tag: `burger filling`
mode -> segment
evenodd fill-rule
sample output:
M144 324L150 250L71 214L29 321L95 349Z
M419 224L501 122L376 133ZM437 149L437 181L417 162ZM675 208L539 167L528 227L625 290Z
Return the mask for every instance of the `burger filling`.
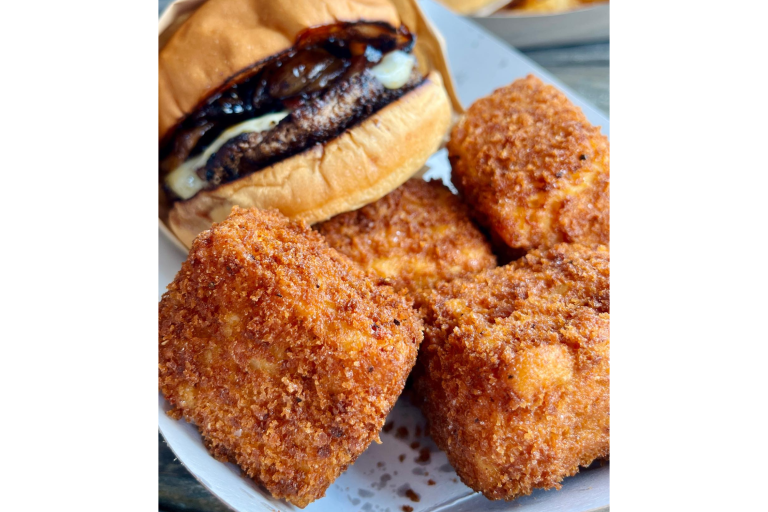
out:
M402 26L398 31L379 24L360 23L335 25L306 31L293 49L262 64L250 74L227 85L179 125L161 150L160 174L162 182L174 200L189 199L199 192L240 178L300 152L315 144L325 143L420 84L424 80L417 70L415 57L410 52L414 38Z

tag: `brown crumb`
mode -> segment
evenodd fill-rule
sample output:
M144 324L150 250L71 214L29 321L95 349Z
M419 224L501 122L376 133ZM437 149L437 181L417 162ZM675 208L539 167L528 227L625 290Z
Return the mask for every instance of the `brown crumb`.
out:
M408 505L404 505L401 507L403 512L413 512L413 507Z
M390 421L391 422L387 422L382 429L383 432L386 433L390 432L394 427L394 423Z
M415 463L416 462L420 464L427 464L430 462L431 458L430 450L427 448L422 448L419 452L419 457L415 459Z
M430 479L429 479L427 483L427 485L432 486L433 486L437 483L434 480Z
M409 434L408 428L404 427L398 427L395 434L396 438L403 439L407 438Z

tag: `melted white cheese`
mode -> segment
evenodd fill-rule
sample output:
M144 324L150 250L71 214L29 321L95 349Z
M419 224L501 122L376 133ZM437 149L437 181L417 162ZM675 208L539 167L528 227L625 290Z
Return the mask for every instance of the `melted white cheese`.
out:
M168 187L183 199L189 199L206 186L207 182L199 177L195 171L205 165L210 157L223 145L229 140L244 133L268 131L290 114L286 110L251 119L230 127L226 130L200 154L187 160L168 175L165 180Z
M372 68L371 71L384 86L389 89L397 89L403 86L407 82L416 61L415 57L399 50L396 50L384 55L380 63Z

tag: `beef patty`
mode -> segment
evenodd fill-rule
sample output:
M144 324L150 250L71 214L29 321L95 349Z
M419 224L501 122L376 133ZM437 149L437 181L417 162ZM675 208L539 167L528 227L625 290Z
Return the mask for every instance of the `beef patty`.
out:
M263 132L244 133L226 142L197 172L200 178L208 182L208 189L262 169L275 162L298 153L315 144L324 143L338 136L344 131L400 97L424 80L415 67L412 72L407 83L400 89L386 89L370 70L353 65L322 94L315 97L299 100L295 109L273 129Z

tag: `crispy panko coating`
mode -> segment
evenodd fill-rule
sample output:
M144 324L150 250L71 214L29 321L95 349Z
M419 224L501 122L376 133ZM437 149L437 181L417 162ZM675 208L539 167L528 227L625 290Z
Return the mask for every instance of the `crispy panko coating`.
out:
M470 219L467 207L439 181L427 182L421 179L411 179L385 197L358 210L338 215L316 227L332 247L348 257L373 274L387 279L398 289L408 289L412 291L469 273L496 267L496 260L488 242Z
M429 295L425 318L426 330L414 378L433 437L465 484L491 499L510 499L531 493L534 488L559 488L561 480L609 453L609 253L603 245L593 249L578 245L561 244L545 251L533 251L509 265L440 285Z
M536 77L529 75L475 102L452 131L448 148L452 169L452 181L471 206L478 221L493 231L511 247L525 250L550 247L561 242L591 245L609 243L609 143L599 128L591 125L581 111L554 87L544 84Z
M422 324L408 301L387 286L378 286L348 259L327 246L320 236L302 223L290 221L276 211L234 209L230 217L197 237L183 266L161 300L159 311L159 387L175 409L175 414L197 425L209 450L217 459L238 463L247 475L264 485L273 495L302 507L323 496L329 485L375 440L404 385L422 338Z

